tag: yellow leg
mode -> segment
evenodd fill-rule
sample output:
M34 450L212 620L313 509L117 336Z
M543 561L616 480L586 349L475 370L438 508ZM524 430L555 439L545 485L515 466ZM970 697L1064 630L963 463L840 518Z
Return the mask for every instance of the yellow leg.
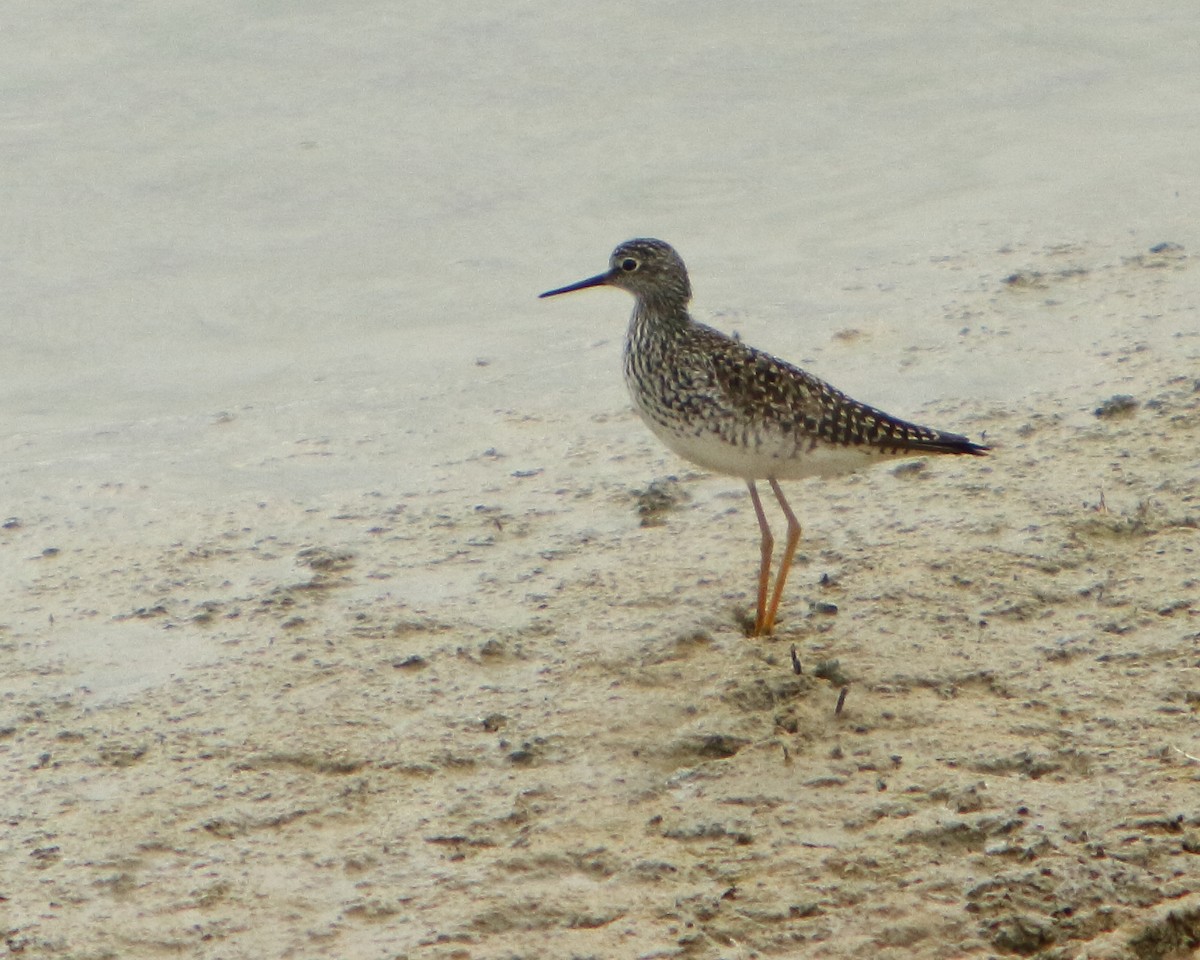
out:
M761 556L755 624L753 635L758 636L766 632L763 628L766 621L767 605L767 597L774 543L774 539L765 515L755 483L751 481L746 481L761 531Z
M776 480L771 478L769 483L786 517L788 526L786 543L770 604L765 619L760 616L760 624L756 629L756 635L767 635L773 631L784 588L802 531L801 527ZM761 526L765 522L761 508L757 503Z

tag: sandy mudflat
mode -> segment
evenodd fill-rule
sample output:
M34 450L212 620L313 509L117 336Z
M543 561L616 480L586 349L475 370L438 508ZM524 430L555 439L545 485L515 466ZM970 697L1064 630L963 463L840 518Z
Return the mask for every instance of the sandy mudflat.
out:
M247 497L212 511L165 517L134 490L79 488L40 510L33 501L0 531L8 578L0 736L4 828L0 923L9 955L68 957L547 957L1185 957L1200 939L1200 343L1195 322L1200 268L1185 250L1100 252L1080 247L985 258L991 279L963 309L968 364L1022 323L1078 323L1116 309L1141 319L1121 341L1090 342L1059 382L1018 405L962 400L903 412L993 442L988 461L943 461L791 487L806 530L777 637L750 641L737 625L750 604L757 550L754 516L738 482L694 474L659 448L621 403L594 408L586 390L556 411L488 410L493 445L437 465L432 482L287 499ZM194 662L170 681L94 692L72 675L54 643L120 634L119 658L187 648ZM290 455L367 463L399 458L383 431L331 439L316 453L299 440ZM638 493L672 474L675 505L640 525Z
M983 4L817 0L398 4L382 0L269 4L39 1L1 28L0 183L0 957L507 960L514 958L1182 958L1200 938L1200 225L1195 1ZM741 482L697 474L664 450L630 412L619 369L628 298L610 289L539 302L536 293L599 272L615 243L646 234L674 243L691 269L697 317L808 368L867 403L995 445L990 459L906 465L789 489L805 530L776 638L743 636L758 559L757 525ZM668 494L655 516L639 514L651 486Z

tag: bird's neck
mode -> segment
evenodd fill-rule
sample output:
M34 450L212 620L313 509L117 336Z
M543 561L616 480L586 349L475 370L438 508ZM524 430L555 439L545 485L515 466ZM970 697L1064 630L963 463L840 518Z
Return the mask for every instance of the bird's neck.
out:
M673 297L669 300L639 297L636 303L630 322L630 337L659 336L682 332L693 324L685 302Z

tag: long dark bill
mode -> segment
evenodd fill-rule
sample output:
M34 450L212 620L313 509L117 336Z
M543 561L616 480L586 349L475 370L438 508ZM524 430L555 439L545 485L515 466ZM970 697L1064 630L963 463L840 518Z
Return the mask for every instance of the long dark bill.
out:
M601 285L606 285L609 281L610 277L610 273L604 273L566 286L548 291L539 295L539 298L545 298Z

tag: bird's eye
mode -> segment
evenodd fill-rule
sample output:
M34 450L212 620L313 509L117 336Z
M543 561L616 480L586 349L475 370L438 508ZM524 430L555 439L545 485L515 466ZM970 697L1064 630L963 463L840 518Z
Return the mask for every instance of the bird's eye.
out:
M621 263L621 269L626 272L634 272L639 266L638 261L632 258L626 258Z

